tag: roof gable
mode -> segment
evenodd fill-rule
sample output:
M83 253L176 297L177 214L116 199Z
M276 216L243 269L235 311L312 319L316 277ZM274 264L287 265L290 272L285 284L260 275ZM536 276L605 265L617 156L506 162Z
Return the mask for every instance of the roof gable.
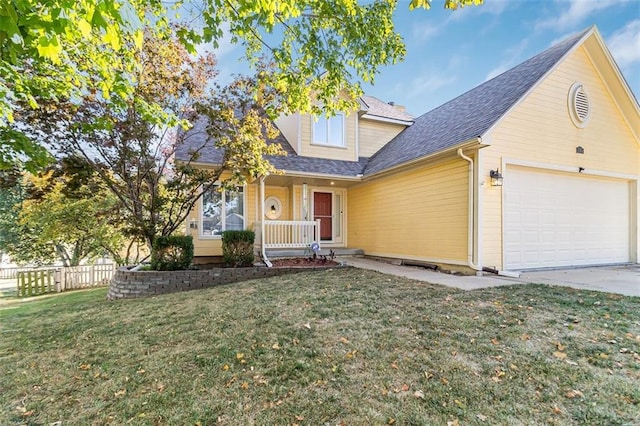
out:
M365 177L454 147L482 136L522 98L594 29L590 28L559 43L505 72L415 119L414 124L401 133L372 156L365 170Z

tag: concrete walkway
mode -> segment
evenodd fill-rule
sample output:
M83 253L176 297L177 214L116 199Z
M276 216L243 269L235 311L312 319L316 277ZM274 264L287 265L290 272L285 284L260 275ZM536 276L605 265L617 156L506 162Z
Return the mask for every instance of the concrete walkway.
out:
M580 289L616 293L631 296L640 296L640 265L598 267L550 270L523 273L519 278L502 277L487 273L483 277L452 275L417 267L401 266L366 258L353 257L343 259L348 265L364 269L369 269L388 274L466 290L517 284L536 283L564 286Z

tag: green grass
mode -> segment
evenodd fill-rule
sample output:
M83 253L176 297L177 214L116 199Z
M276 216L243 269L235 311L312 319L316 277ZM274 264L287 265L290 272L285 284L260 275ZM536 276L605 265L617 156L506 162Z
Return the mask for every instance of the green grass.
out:
M640 298L535 285L524 285L467 292L356 269L344 269L286 276L140 300L105 301L106 289L76 292L25 303L0 306L0 424L8 424L182 424L270 424L347 425L496 424L640 424Z

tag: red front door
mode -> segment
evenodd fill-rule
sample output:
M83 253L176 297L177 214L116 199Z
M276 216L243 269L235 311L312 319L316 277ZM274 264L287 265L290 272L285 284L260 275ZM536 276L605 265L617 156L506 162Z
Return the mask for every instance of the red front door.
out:
M314 220L320 220L320 231L321 241L332 241L332 224L333 220L332 211L332 193L318 192L314 192L313 204Z

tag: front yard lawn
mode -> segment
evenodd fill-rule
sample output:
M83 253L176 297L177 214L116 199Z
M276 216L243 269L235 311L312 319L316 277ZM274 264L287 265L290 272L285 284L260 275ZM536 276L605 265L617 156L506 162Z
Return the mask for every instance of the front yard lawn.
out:
M350 268L257 280L210 289L137 300L105 301L106 289L76 292L26 303L0 306L0 424L144 424L157 425L266 424L330 425L483 424L640 424L640 298L535 285L524 285L467 292Z

